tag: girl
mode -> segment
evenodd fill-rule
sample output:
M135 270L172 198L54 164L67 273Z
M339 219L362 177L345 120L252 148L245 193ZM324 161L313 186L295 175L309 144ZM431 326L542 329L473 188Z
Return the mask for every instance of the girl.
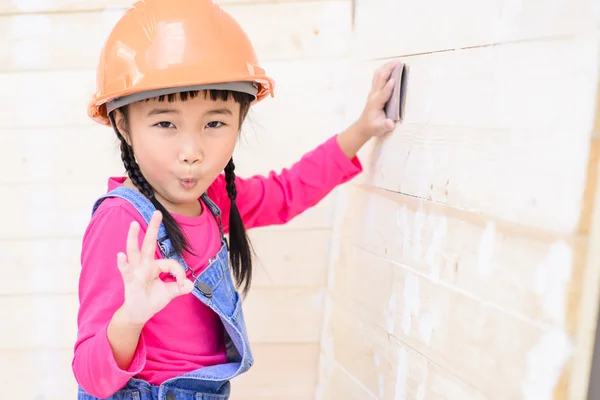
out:
M228 399L231 379L249 369L253 362L237 285L245 293L250 286L252 275L251 247L245 232L247 228L286 223L325 197L333 189L363 171L355 153L371 138L393 131L394 122L385 118L383 107L392 92L393 81L389 78L395 63L388 63L375 73L369 97L361 117L345 131L333 136L283 172L243 179L235 176L232 156L240 128L251 105L272 94L274 84L258 64L251 44L239 25L230 16L209 0L147 0L136 3L117 23L102 49L97 76L98 89L89 106L89 115L97 122L113 127L120 142L121 156L128 176L108 179L108 192L94 204L92 217L83 238L79 290L78 332L72 366L79 388L79 399L158 399L165 400Z

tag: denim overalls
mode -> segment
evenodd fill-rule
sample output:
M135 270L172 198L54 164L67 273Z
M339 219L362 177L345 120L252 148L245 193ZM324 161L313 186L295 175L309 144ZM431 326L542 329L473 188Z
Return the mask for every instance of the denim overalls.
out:
M108 399L113 400L218 400L229 399L230 387L230 379L248 370L254 362L250 348L241 303L241 298L234 285L228 265L228 246L223 233L220 210L204 193L201 198L218 223L221 234L221 248L209 262L207 267L199 276L191 275L194 279L193 295L218 314L225 328L225 339L228 363L205 367L168 380L159 386L154 386L143 380L132 378L127 385ZM106 197L120 197L130 202L148 224L155 209L148 199L136 191L122 185L99 198L94 205L92 214ZM188 268L182 257L173 254L172 246L162 223L158 235L158 243L163 257L177 260L187 272ZM78 400L90 400L98 398L89 395L79 388Z

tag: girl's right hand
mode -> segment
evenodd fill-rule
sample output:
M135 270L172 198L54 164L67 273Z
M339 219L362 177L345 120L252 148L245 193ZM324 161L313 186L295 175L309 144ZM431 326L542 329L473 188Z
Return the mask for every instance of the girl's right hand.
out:
M161 310L173 299L178 296L190 293L193 288L193 284L186 276L184 269L175 259L155 259L155 254L157 243L157 237L162 217L160 211L155 211L149 223L143 241L141 251L138 245L139 224L135 221L131 223L127 239L126 255L120 251L117 256L118 266L124 282L124 302L120 309L127 317L130 323L143 325L157 313ZM170 273L175 276L177 282L164 282L160 279L159 273Z

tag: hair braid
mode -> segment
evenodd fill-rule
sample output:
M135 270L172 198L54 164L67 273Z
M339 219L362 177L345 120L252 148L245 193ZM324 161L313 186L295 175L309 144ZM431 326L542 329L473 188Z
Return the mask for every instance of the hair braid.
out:
M250 242L236 203L237 193L235 182L235 166L232 158L225 168L226 189L231 203L230 209L229 222L230 254L230 258L233 274L240 287L243 283L243 293L246 294L249 290L252 278L252 251Z

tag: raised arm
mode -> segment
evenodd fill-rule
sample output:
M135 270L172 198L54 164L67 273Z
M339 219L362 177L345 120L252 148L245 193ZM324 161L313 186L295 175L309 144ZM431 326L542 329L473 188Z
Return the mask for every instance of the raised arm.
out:
M338 135L335 135L313 150L309 152L289 168L284 169L278 173L272 171L267 176L257 175L247 178L236 177L237 198L236 202L241 216L247 229L255 227L284 224L319 202L337 186L348 181L362 171L362 165L355 155L347 156L338 143ZM227 193L224 175L220 175L207 192L209 196L221 209L223 214L223 224L226 229L229 225L228 221L230 204Z

